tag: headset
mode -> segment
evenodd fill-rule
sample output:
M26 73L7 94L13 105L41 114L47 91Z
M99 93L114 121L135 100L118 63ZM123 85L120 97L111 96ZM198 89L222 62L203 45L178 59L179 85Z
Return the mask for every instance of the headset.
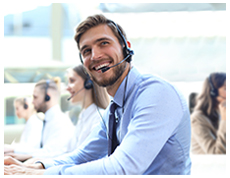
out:
M211 79L211 74L208 79L210 86L210 95L213 97L217 97L218 95L218 91L214 86Z
M50 81L51 80L46 80L46 84L45 93L45 102L48 102L50 99L50 97L47 93L49 87Z
M124 36L116 23L111 20L107 20L115 26L118 32L118 33L122 39L124 46L123 51L124 59L118 63L112 66L103 68L101 70L102 74L103 73L110 69L111 68L115 67L115 66L119 65L125 61L128 61L126 62L130 63L132 59L131 56L134 55L134 51L129 48ZM97 106L98 113L99 113L104 125L106 129L107 131L107 129L106 125L98 108ZM79 57L82 64L84 65L81 54L79 51ZM123 102L124 104L125 97L125 93L123 96ZM129 79L126 79L125 88L126 91L127 80ZM122 108L122 113L124 113L124 108ZM97 99L97 95L95 91L94 90L95 94L95 95ZM97 103L97 100L96 101ZM109 138L109 135L108 136Z
M26 98L24 98L24 104L23 105L24 109L28 109L28 104L26 102Z
M124 36L116 23L111 20L108 21L113 24L116 28L118 32L118 33L122 39L122 40L124 44L125 45L123 49L123 53L125 57L123 60L116 64L110 67L106 67L101 69L102 73L103 73L110 69L111 68L112 68L124 62L125 60L130 63L132 59L131 58L132 55L134 55L134 51L129 48L126 41ZM83 62L82 57L80 52L79 51L79 55L81 63L83 64Z
M123 42L125 46L123 49L123 51L126 61L130 63L131 61L132 60L130 56L134 55L134 51L129 48L127 44L127 42L124 36L118 26L114 21L110 20L108 21L111 22L114 26L115 24L115 28L116 27L119 34L122 39Z
M67 99L68 101L75 96L81 91L84 89L88 90L94 87L93 81L91 80L89 75L84 69L84 71L87 76L87 77L84 82L84 87L79 90L72 96L71 96Z
M87 78L84 82L84 88L88 90L92 88L93 88L93 82L90 78L87 72Z

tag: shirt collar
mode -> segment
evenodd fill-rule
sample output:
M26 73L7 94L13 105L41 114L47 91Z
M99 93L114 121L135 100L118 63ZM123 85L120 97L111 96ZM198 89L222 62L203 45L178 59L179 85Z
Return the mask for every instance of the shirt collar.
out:
M45 116L45 120L47 121L52 119L54 114L54 113L59 112L61 111L59 110L61 110L59 105L57 105L59 104L55 105L46 111Z
M136 68L134 67L132 67L129 72L127 76L124 79L116 92L115 96L114 96L113 100L119 107L123 107L123 102L124 92L125 94L125 100L127 99L128 95L135 83L136 78L140 75L140 74ZM125 86L126 80L129 80L127 81L126 92L125 90Z

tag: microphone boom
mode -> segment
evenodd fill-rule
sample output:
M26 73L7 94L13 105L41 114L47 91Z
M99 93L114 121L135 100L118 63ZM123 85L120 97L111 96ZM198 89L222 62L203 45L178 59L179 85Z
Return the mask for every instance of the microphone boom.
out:
M116 64L110 67L105 67L101 69L100 69L102 73L103 73L110 69L111 68L112 68L122 63L126 60L128 60L126 59L132 55L133 54L128 54L123 60Z
M75 96L81 91L85 88L84 87L78 91L73 95L68 98L67 101L68 101Z

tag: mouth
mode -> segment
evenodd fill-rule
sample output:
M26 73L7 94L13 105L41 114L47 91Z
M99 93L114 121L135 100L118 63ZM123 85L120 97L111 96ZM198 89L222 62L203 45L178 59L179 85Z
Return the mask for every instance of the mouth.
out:
M70 97L72 98L74 96L75 92L73 91L71 92L70 93Z
M104 62L102 63L97 64L91 68L94 69L92 70L99 71L109 66L111 62Z

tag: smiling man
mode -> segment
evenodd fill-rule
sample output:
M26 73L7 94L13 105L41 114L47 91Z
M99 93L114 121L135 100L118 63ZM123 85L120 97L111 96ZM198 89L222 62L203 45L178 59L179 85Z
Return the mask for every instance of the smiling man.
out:
M119 42L117 38L109 26L102 24L88 30L81 35L80 33L76 35L75 39L80 42L79 43L80 52L84 60L84 64L88 71L91 75L94 80L100 85L106 87L108 91L110 95L114 96L115 93L118 87L128 72L130 64L125 62L113 68L108 72L102 73L101 69L110 66L117 64L120 60L124 58L123 52L123 48ZM109 90L115 86L117 87L113 89L110 94Z
M102 120L82 145L69 155L52 160L47 160L41 161L34 165L26 166L45 170L35 170L32 174L30 169L24 168L24 171L29 174L65 175L90 174L175 174L190 174L191 164L189 153L190 149L190 116L186 101L178 90L168 82L156 76L140 74L136 68L131 65L131 60L133 53L130 42L126 41L126 35L121 27L102 15L95 15L89 17L78 26L75 37L80 53L81 60L92 79L100 85L105 87L110 95L113 99L104 114ZM5 164L11 164L15 161L10 158L5 158ZM11 168L6 166L5 173ZM13 167L19 168L21 165Z

